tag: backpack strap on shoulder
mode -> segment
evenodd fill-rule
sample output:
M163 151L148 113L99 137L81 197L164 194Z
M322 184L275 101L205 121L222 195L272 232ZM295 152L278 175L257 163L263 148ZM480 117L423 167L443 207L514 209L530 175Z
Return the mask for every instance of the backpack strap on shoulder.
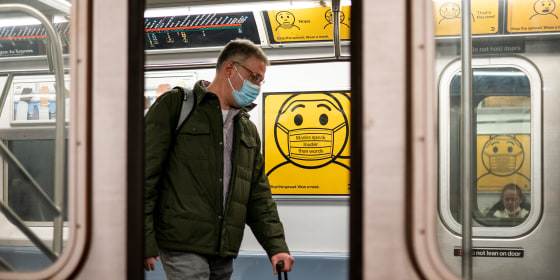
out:
M187 118L191 112L194 106L194 99L195 99L193 91L190 89L185 88L181 87L175 87L175 89L177 89L183 93L183 101L181 105L181 108L178 121L177 123L176 132L178 132L180 128Z

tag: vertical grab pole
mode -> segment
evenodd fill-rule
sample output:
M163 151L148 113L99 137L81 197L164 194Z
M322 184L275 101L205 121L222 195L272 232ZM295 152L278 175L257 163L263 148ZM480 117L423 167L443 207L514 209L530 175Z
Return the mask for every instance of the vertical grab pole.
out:
M60 214L54 218L53 249L59 256L62 251L63 243L64 203L65 176L66 156L66 142L65 123L66 119L65 112L65 105L66 91L64 83L64 76L62 52L62 44L60 38L52 25L43 22L47 31L50 38L49 40L52 47L52 56L56 85L56 106L57 110L56 114L55 147L55 179L54 196L55 204L60 208Z
M341 55L341 49L340 28L340 21L341 5L340 0L332 0L332 9L333 33L334 53L335 59L339 59Z
M462 0L461 39L461 60L462 64L461 87L462 98L461 107L462 121L461 136L462 140L461 151L462 162L461 173L462 214L461 212L462 228L462 275L463 279L472 279L472 187L471 158L472 154L471 150L472 138L472 56L471 52L472 48L471 23L471 5L470 0Z

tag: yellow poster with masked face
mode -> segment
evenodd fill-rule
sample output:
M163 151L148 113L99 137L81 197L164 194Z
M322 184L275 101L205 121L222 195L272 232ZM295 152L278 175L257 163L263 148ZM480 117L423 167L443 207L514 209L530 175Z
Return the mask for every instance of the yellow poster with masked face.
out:
M274 41L279 43L282 42L301 42L310 41L333 40L333 14L330 7L318 7L316 8L280 10L275 10L267 11L265 16ZM339 20L340 24L340 39L345 40L350 39L350 6L342 6Z
M264 94L264 115L263 126L265 168L273 194L302 194L345 195L350 193L350 93L326 93L306 92L304 93L276 93Z
M501 191L505 185L513 183L518 185L524 191L529 191L531 186L530 179L530 170L531 172L530 161L531 157L530 152L530 135L526 134L519 134L515 135L477 135L477 189L480 191Z

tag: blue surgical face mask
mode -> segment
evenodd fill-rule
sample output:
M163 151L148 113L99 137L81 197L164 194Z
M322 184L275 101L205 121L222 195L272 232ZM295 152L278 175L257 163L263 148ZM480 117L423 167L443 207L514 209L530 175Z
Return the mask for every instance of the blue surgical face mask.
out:
M244 82L242 88L238 90L235 90L229 78L228 77L228 81L232 89L232 94L236 102L240 107L244 107L252 103L257 97L260 92L260 86L255 85L242 77L239 73L236 68L237 73Z

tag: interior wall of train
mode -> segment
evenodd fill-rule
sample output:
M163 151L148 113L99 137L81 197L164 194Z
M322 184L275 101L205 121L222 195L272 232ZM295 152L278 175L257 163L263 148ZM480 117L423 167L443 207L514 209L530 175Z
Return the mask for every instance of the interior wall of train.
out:
M189 88L198 80L212 81L220 48L234 38L245 38L260 46L270 60L262 90L250 115L260 134L265 167L295 265L289 276L294 279L555 279L560 272L554 255L560 248L559 190L560 148L558 65L560 61L560 8L555 0L473 0L393 1L333 0L251 1L1 0L0 13L0 279L166 279L161 262L157 262L155 271L143 272L143 116L160 95L176 86ZM233 279L274 279L270 261L250 230L246 230L239 257L235 258Z

